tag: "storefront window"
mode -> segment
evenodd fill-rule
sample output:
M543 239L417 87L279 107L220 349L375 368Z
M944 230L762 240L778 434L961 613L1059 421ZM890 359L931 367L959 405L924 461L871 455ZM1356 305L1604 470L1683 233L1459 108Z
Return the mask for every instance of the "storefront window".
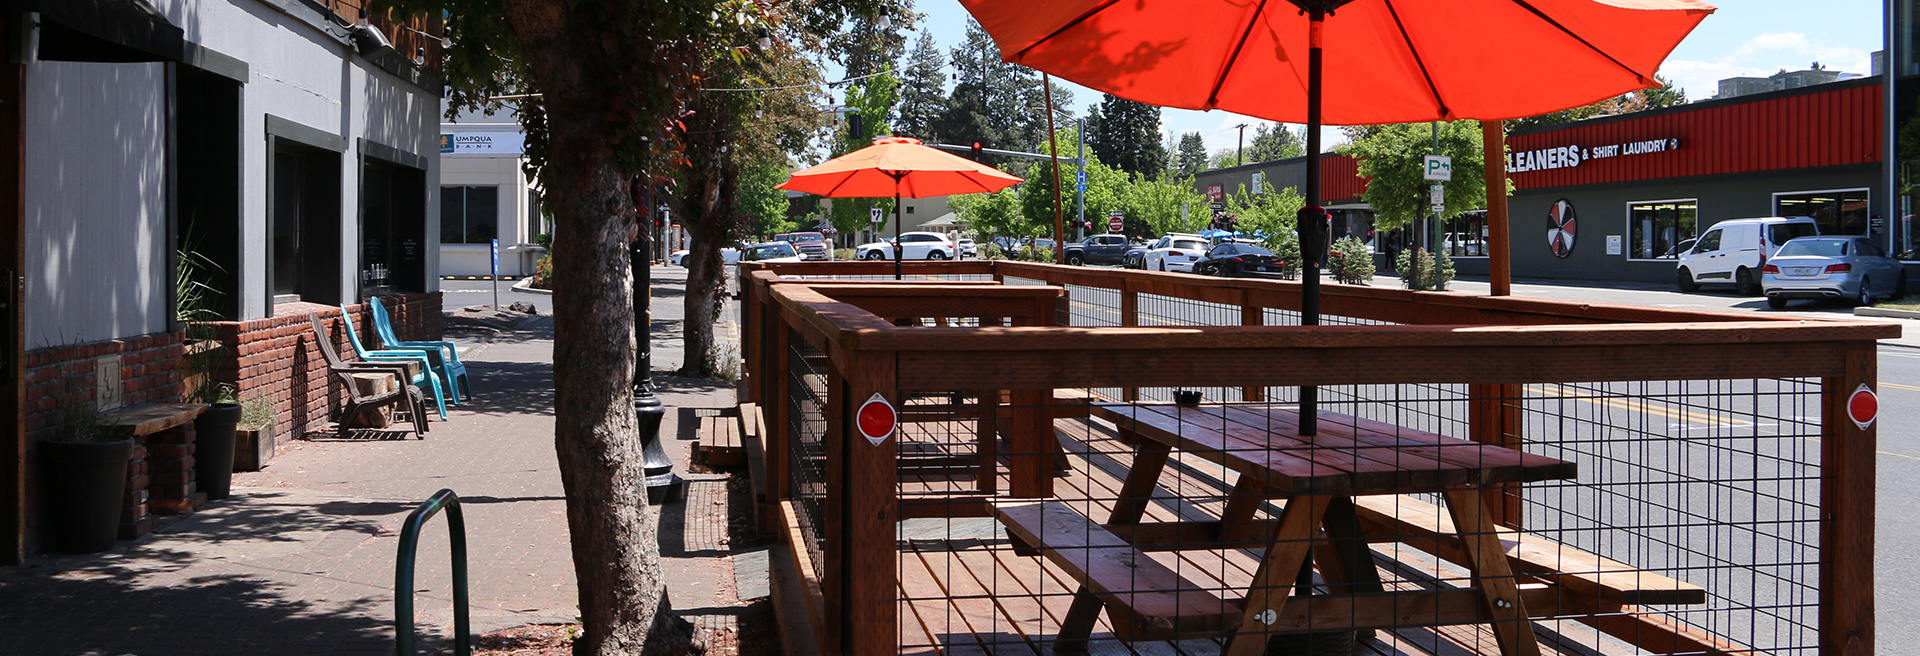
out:
M1869 225L1869 189L1858 189L1779 193L1774 195L1775 216L1805 216L1814 218L1819 227L1820 235L1867 235Z
M1632 202L1628 204L1629 259L1674 259L1678 257L1677 247L1679 243L1695 237L1697 232L1697 201L1693 199Z
M1445 220L1441 249L1451 257L1479 257L1488 255L1486 238L1488 234L1486 211L1465 212L1464 214Z
M499 188L492 186L443 186L441 204L441 243L446 244L489 244L497 235Z

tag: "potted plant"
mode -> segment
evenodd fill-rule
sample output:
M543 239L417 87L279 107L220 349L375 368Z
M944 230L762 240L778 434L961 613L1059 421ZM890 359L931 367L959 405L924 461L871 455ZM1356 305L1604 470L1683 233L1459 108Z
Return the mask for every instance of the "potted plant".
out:
M217 292L202 279L206 271L218 266L190 248L178 251L176 277L176 318L184 326L185 338L183 345L187 402L210 404L209 408L195 419L195 467L197 488L211 500L223 499L228 495L233 465L235 433L242 411L233 384L217 381L219 370L232 359L227 346L220 341L217 330L209 322L219 317L211 307L211 295Z
M62 395L59 419L53 437L38 444L45 469L50 516L55 518L52 534L55 548L67 553L91 553L107 550L116 540L134 442L130 437L122 437L106 419L77 377L69 374L67 389Z
M242 411L235 437L233 456L233 471L260 471L275 454L276 436L275 404L265 396L257 396L241 401Z

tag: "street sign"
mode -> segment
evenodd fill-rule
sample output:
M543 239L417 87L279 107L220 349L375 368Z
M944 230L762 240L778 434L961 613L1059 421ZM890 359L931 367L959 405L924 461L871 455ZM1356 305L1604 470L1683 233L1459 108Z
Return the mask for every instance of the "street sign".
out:
M1077 189L1079 193L1084 193L1087 187L1086 183L1084 181L1077 184Z
M1423 168L1425 180L1436 181L1451 181L1451 160L1450 156L1432 155L1425 155Z
M1861 384L1848 399L1847 410L1850 419L1863 430L1869 428L1874 422L1877 416L1878 406L1877 395L1865 384Z
M884 222L884 213L883 208L875 207L870 209L870 221L874 223L880 223Z
M1076 178L1077 184L1083 187L1087 184L1087 174L1084 168L1076 171Z
M1439 184L1435 184L1430 186L1430 204L1440 205L1444 203L1445 193L1445 189L1444 185Z
M894 431L897 421L897 415L893 406L884 396L876 392L857 411L856 422L859 432L873 445L879 445Z
M1225 209L1225 204L1219 201L1215 201L1210 204L1210 209L1216 212L1220 211Z

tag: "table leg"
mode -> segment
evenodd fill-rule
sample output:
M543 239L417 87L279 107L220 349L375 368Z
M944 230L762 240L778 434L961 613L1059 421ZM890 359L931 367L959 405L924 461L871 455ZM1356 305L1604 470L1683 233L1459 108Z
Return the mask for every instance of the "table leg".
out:
M1281 610L1294 586L1294 580L1309 552L1311 541L1331 498L1318 495L1304 495L1290 498L1282 512L1272 545L1261 562L1245 600L1245 612L1236 632L1228 638L1225 656L1257 656L1264 653L1268 637L1267 628Z
M1481 592L1484 606L1503 656L1538 656L1540 651L1524 606L1518 593L1517 584L1496 531L1497 527L1479 488L1461 487L1443 490L1443 496L1464 550L1467 554L1475 588Z
M1170 455L1170 447L1154 440L1138 439L1135 457L1109 518L1108 524L1136 524L1143 517L1159 478ZM1102 607L1102 602L1083 584L1076 592L1074 599L1062 623L1053 649L1058 652L1082 652Z
M979 492L992 494L997 491L997 425L999 392L978 395L979 412L976 428L977 456L976 485Z
M1252 521L1261 504L1269 498L1268 487L1250 475L1241 475L1233 488L1222 512L1221 531L1220 540L1226 542L1237 542L1249 536L1252 528Z

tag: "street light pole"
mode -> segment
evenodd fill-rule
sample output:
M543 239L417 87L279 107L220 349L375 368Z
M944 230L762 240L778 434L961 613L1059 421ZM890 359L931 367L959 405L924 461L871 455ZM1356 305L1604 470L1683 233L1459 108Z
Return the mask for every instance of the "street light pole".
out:
M635 325L636 352L633 391L633 404L642 446L643 466L648 502L655 505L678 497L682 481L674 474L671 460L666 455L659 441L659 429L665 413L664 405L654 393L650 359L651 315L650 310L651 290L652 212L656 211L652 199L651 177L644 174L635 180L630 190L641 222L630 252L630 265L633 269L633 313Z

